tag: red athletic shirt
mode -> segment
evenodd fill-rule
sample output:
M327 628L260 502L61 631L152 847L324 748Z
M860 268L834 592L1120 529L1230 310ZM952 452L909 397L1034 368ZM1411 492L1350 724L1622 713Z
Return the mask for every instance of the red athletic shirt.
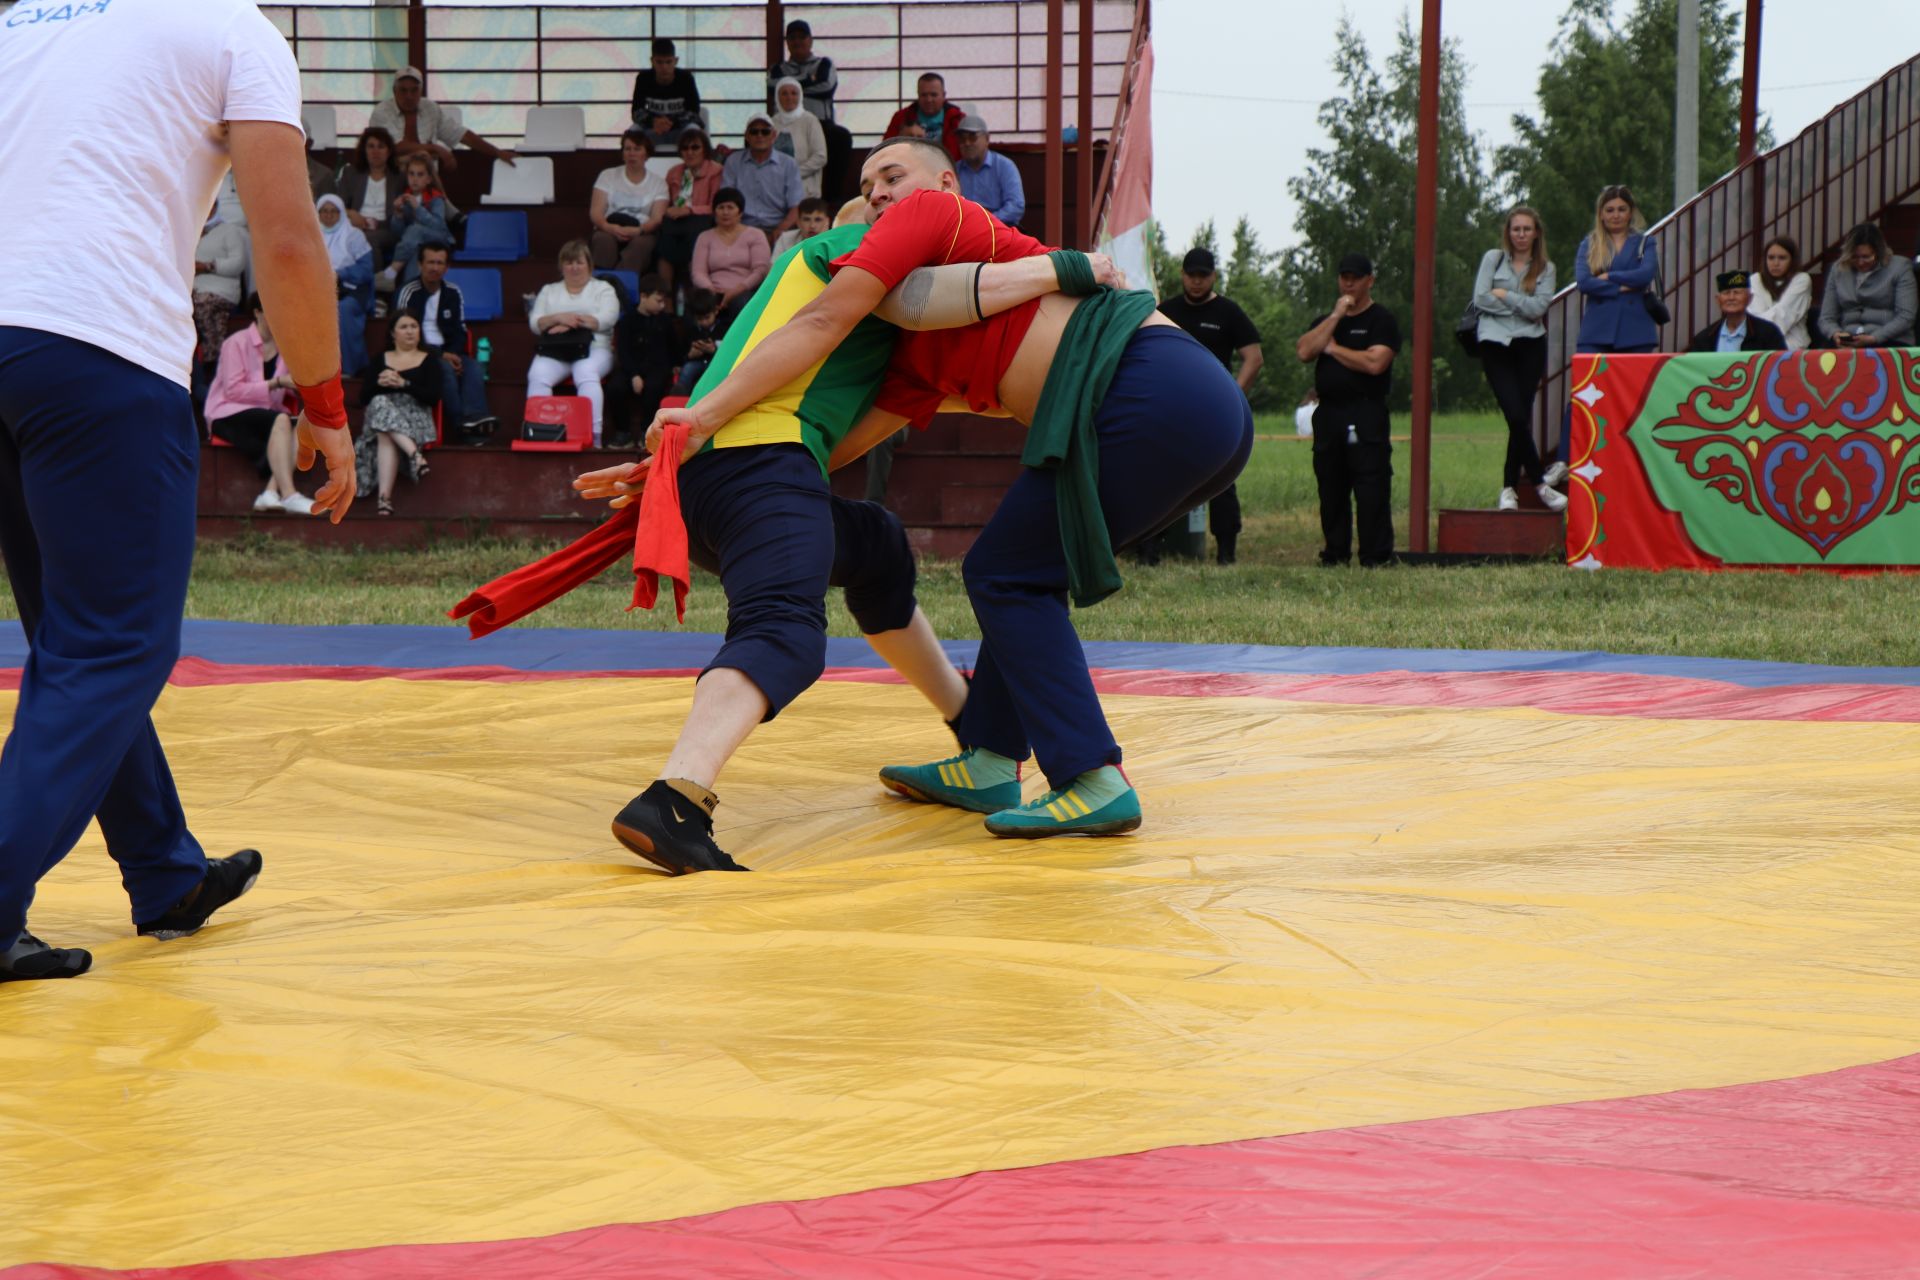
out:
M875 404L884 410L906 416L923 428L947 396L962 397L978 412L998 411L997 387L1038 311L1036 299L964 328L901 333ZM831 271L853 265L874 274L891 290L916 268L959 262L1001 262L1045 254L1049 247L993 218L983 207L952 192L920 191L887 208L856 249L830 264Z

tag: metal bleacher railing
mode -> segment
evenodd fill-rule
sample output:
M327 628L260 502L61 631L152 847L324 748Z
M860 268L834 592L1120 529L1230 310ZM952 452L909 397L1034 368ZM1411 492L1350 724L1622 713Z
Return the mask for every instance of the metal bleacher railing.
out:
M1662 350L1683 350L1691 336L1718 315L1712 279L1722 270L1759 268L1762 247L1776 235L1795 238L1810 269L1830 265L1848 231L1860 223L1881 221L1887 211L1920 191L1920 56L1915 56L1787 142L1726 175L1649 230L1658 243L1672 322L1662 331ZM1571 286L1556 295L1547 313L1548 370L1535 411L1535 437L1545 443L1558 438L1569 393L1569 376L1583 308L1582 296ZM1582 232L1561 236L1563 244L1574 244ZM1572 278L1570 262L1562 278Z
M427 97L461 108L468 127L504 146L518 143L529 106L578 105L585 111L589 147L611 148L628 121L633 81L656 36L674 39L682 67L695 75L715 138L737 144L748 115L765 107L767 51L765 3L714 3L672 6L503 4L469 2L426 5ZM816 51L833 58L838 74L837 119L860 143L877 140L891 114L914 95L918 74L933 69L945 75L949 98L984 116L999 142L1043 141L1047 6L1044 0L1003 3L856 3L784 5L783 19L805 18L813 28ZM332 3L261 6L294 46L308 103L334 105L343 142L358 134L373 104L388 95L391 73L408 62L408 9L398 5ZM1098 0L1094 7L1094 119L1112 120L1135 22L1135 0ZM1066 6L1068 66L1077 47L1078 5Z

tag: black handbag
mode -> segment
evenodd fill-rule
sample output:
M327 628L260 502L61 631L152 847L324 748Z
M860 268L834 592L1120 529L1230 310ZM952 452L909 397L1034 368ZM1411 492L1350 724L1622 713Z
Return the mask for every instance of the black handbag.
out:
M1478 337L1478 325L1482 314L1477 305L1470 301L1455 326L1454 336L1463 353L1469 358L1478 359L1480 355L1480 341Z
M584 329L569 329L559 334L544 334L539 337L535 350L537 355L570 364L586 359L591 351L594 336L592 332Z
M617 211L606 215L604 221L611 225L636 228L643 225L635 215L622 211Z
M1671 322L1672 318L1671 312L1664 300L1664 286L1659 262L1656 258L1656 269L1651 287L1643 293L1643 301L1649 315L1657 325L1663 327ZM1646 241L1643 240L1643 254Z

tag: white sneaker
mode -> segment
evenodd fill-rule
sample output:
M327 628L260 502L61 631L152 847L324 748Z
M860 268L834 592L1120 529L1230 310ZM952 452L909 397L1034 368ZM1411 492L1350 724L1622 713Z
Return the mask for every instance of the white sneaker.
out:
M1548 487L1556 487L1565 481L1568 474L1568 467L1566 463L1559 461L1555 461L1546 469L1541 482Z
M288 496L281 501L282 509L288 513L302 516L311 515L313 508L313 504L310 498L297 492Z
M276 512L284 509L283 501L272 487L268 487L253 501L252 508L254 512Z
M1509 487L1501 490L1498 502L1498 509L1502 511L1517 511L1519 507L1516 490Z
M1538 485L1536 491L1540 499L1550 512L1563 512L1569 503L1567 497L1545 483Z

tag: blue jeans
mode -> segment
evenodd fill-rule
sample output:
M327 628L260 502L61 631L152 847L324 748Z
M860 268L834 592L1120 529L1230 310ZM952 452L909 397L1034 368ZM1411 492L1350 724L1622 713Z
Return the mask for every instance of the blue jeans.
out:
M486 393L479 362L469 354L463 357L461 372L455 373L451 364L442 357L439 361L442 372L442 399L445 407L443 420L452 427L463 427L488 414Z
M38 880L67 854L96 815L140 923L161 916L196 886L207 871L205 855L189 830L150 713L178 657L182 616L194 548L199 440L187 389L91 345L35 330L0 326L0 547L30 646L11 732L0 755L0 949L11 945L23 928ZM103 486L100 476L123 473L129 458L139 458L138 475Z

